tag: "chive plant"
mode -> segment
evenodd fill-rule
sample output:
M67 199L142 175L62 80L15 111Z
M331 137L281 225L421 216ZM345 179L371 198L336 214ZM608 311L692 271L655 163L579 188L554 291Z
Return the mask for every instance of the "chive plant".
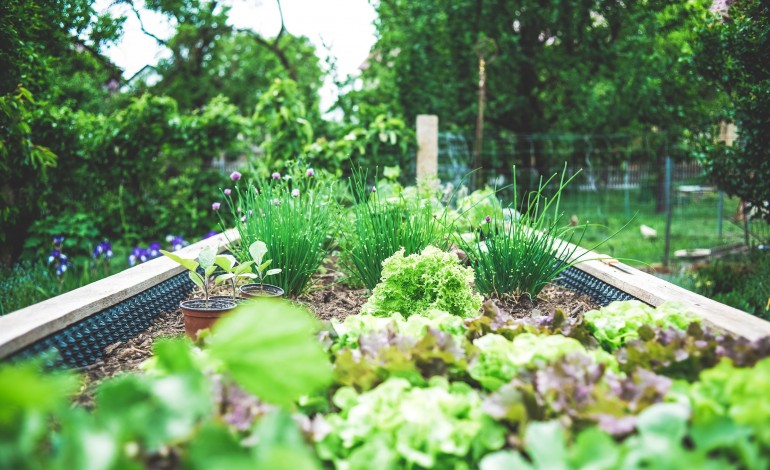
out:
M352 218L350 230L343 232L341 262L355 279L361 282L367 289L372 290L380 280L382 272L382 262L403 248L405 257L420 252L430 244L443 249L448 249L453 225L448 216L448 208L436 212L430 204L419 199L411 200L402 196L386 200L380 197L375 186L366 186L366 175L355 170L349 181L350 187L356 201L352 208Z
M489 218L481 226L472 241L458 236L458 242L467 255L469 261L475 272L475 286L482 294L498 296L527 294L533 298L549 283L565 270L579 262L582 255L578 257L573 256L585 232L586 226L578 227L565 226L560 223L562 215L558 211L562 191L577 174L565 181L566 167L558 181L557 189L550 199L545 194L545 190L556 179L556 173L545 181L541 178L537 190L530 192L523 198L519 208L520 216L508 222L498 215ZM519 201L514 171L513 193L515 201ZM578 240L571 244L577 234Z
M312 277L326 257L328 245L327 241L336 212L333 196L334 184L317 178L311 169L286 177L274 172L267 181L259 180L247 183L242 189L237 183L235 189L224 194L234 224L240 235L240 243L233 247L233 253L241 263L250 260L249 246L257 240L263 241L266 245L274 266L282 269L272 279L275 284L282 288L289 295L297 295L307 290ZM219 219L224 230L226 223Z

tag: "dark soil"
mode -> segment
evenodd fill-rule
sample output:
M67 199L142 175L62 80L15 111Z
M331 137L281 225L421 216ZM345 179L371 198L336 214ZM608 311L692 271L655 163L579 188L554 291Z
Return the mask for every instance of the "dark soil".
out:
M158 338L183 336L184 332L184 325L182 313L178 311L160 314L150 327L136 336L126 341L113 344L105 348L103 357L93 364L80 369L84 376L83 384L77 401L87 406L91 404L93 387L102 379L124 372L138 369L141 363L151 356L153 342ZM335 318L341 321L349 315L357 314L367 298L366 289L352 288L339 282L342 274L327 269L325 274L317 275L315 286L311 291L294 300L307 307L321 320L329 320ZM493 300L502 311L507 312L514 318L528 317L534 313L549 314L560 308L570 317L600 307L587 296L556 286L548 285L535 300L525 296L518 298L509 297ZM232 292L216 292L228 295Z

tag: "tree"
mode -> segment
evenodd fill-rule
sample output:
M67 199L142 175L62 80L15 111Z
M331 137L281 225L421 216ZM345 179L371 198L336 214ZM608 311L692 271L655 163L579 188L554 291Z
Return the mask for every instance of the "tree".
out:
M756 0L715 2L714 14L710 21L699 31L700 44L697 51L697 62L700 69L713 85L727 94L732 102L723 115L725 119L734 121L738 129L738 139L732 147L721 144L711 147L702 157L710 176L726 193L738 196L759 212L759 216L770 222L770 130L770 6L767 2Z

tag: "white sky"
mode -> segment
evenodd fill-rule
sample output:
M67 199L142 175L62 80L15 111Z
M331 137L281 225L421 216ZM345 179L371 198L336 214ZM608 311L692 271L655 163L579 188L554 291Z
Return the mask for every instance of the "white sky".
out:
M373 25L376 13L367 0L281 0L286 29L292 34L306 36L316 47L318 56L323 60L327 53L323 46L324 42L331 50L331 54L337 58L337 66L340 77L356 73L358 67L365 60L374 41L375 29ZM114 14L127 16L122 40L104 52L113 62L124 70L124 76L129 78L147 64L155 64L165 51L159 47L154 39L142 33L138 21L131 10L124 6L109 7L111 0L97 0L96 5L97 12L110 7ZM267 37L274 37L280 29L280 18L275 0L228 0L221 2L231 5L230 24L236 27L253 29ZM172 28L163 16L142 10L142 19L146 29L161 38L166 39L172 34ZM329 81L321 91L321 105L324 110L333 103L335 90Z

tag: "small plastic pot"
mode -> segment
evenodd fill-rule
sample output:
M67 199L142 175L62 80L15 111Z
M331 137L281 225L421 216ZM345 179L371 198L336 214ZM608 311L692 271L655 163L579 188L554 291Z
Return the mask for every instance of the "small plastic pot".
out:
M280 297L284 295L284 291L282 288L268 284L260 284L255 283L251 284L241 285L239 289L242 296L248 299L266 297Z
M215 299L211 298L207 301L203 299L199 299L187 300L180 303L180 309L184 316L185 332L189 338L196 340L198 331L206 328L210 328L220 317L233 310L238 305L231 298L225 299Z
M228 295L217 295L213 296L210 296L209 299L212 300L220 300L233 301L238 305L239 305L247 301L248 301L248 299L241 297L237 297L233 298L232 296Z

